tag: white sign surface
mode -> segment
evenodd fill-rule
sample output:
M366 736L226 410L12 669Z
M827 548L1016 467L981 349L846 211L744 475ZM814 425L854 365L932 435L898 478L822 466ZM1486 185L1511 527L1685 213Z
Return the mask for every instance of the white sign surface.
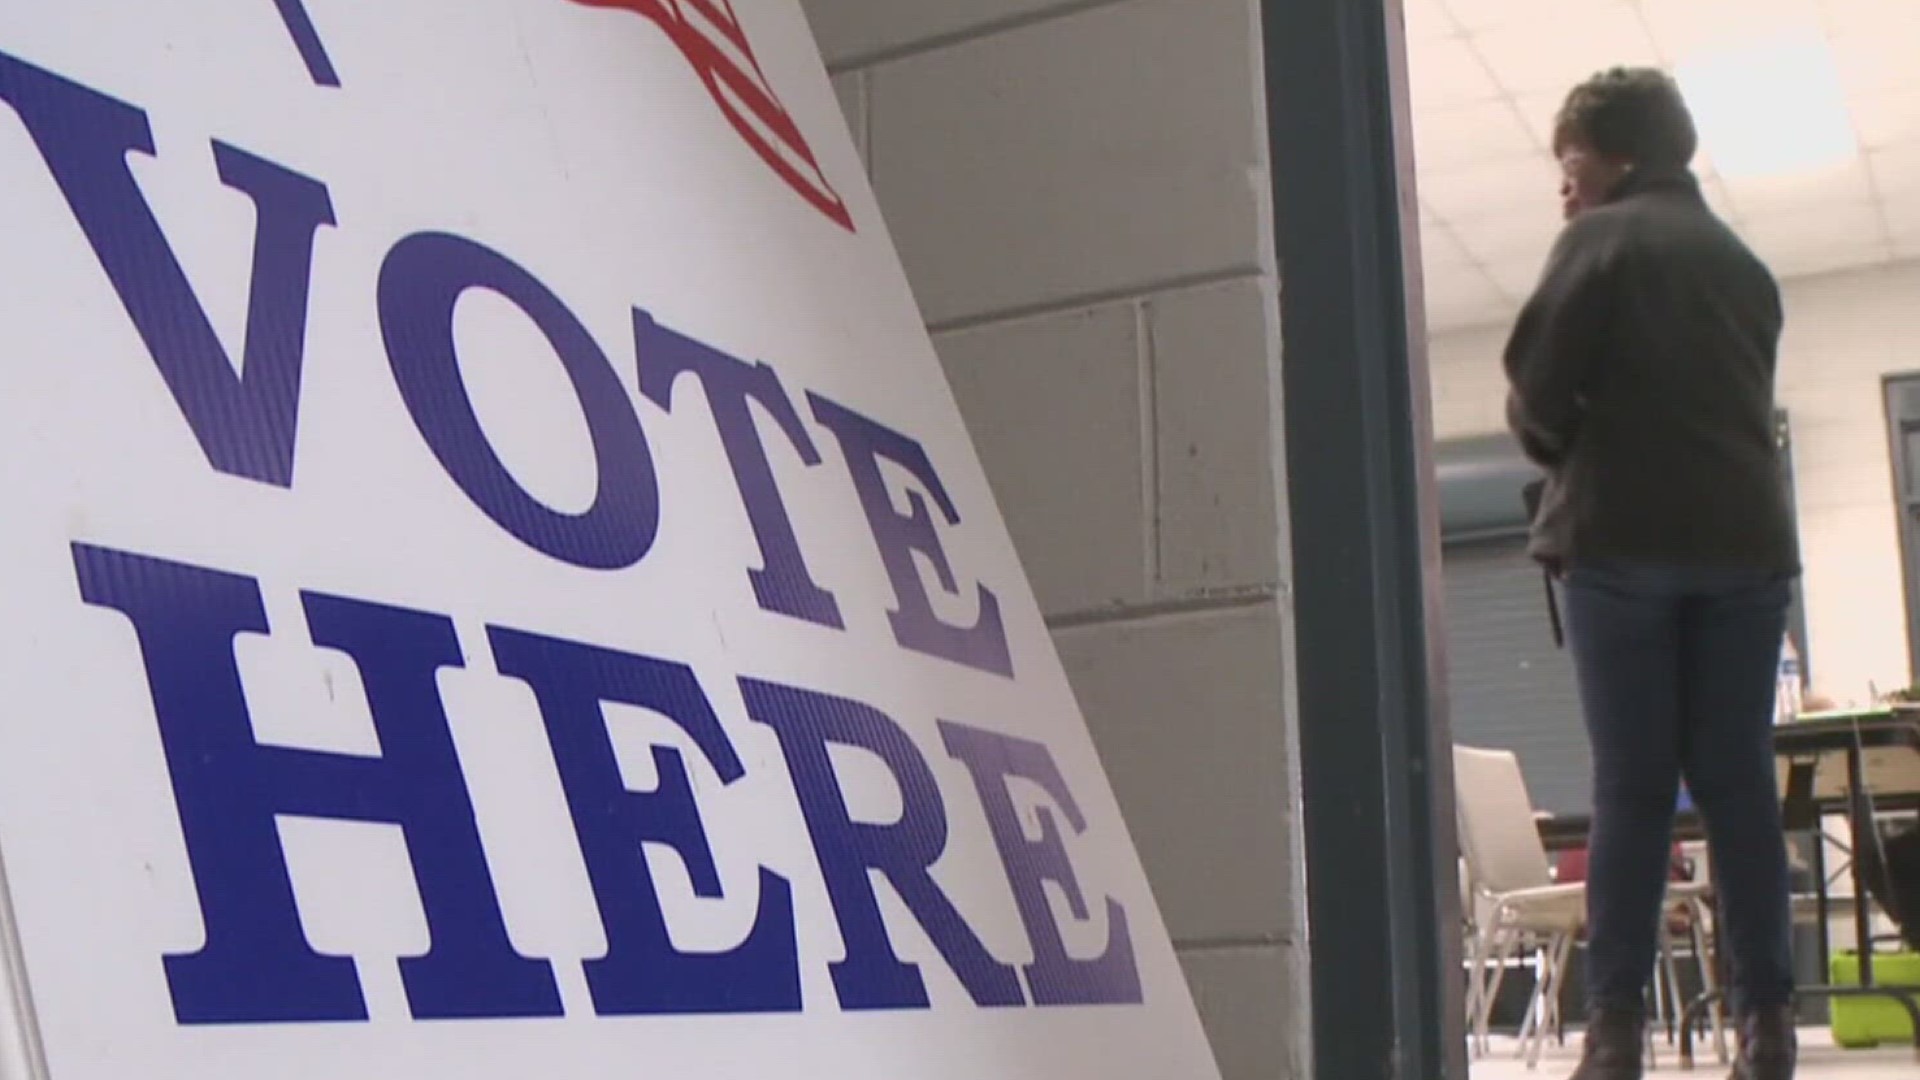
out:
M916 311L796 2L778 0L63 0L0 7L0 687L0 838L11 917L15 1038L0 1073L46 1079L826 1077L860 1080L1217 1077L1158 911Z

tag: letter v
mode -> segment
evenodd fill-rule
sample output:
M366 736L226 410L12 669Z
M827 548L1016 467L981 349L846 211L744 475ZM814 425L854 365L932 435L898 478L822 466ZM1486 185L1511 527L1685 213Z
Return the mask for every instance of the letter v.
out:
M291 486L314 237L321 226L335 224L329 194L322 183L216 141L213 150L222 183L251 197L257 216L243 362L238 375L128 166L128 154L156 152L145 112L0 52L0 97L19 114L213 469L224 473L286 488Z

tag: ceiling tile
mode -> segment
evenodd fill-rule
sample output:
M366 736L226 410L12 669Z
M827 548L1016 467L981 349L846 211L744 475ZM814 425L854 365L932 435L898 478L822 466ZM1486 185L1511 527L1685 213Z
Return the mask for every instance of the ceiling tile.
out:
M1920 254L1920 143L1911 146L1877 152L1870 157L1882 214L1896 247L1903 253Z
M1505 296L1484 272L1475 267L1465 267L1432 274L1423 274L1423 285L1430 309L1504 301Z
M1428 110L1443 109L1499 97L1499 89L1476 53L1460 38L1435 38L1408 42L1411 97L1416 112L1424 114Z
M1558 171L1544 154L1536 154L1492 161L1450 170L1435 170L1420 177L1422 195L1441 216L1454 222L1511 214L1515 208L1536 205L1557 206Z
M1818 241L1837 243L1870 243L1879 238L1882 225L1876 204L1870 200L1828 205L1819 214L1799 213L1787 211L1747 212L1743 234L1752 244L1788 247L1802 246Z
M1469 35L1503 89L1519 98L1560 94L1599 71L1615 66L1656 64L1659 59L1642 22L1631 8L1621 5L1564 4L1556 0L1551 4L1535 4L1544 17L1549 11L1551 21L1505 25Z
M1571 21L1577 24L1601 14L1632 11L1632 0L1553 0L1550 4L1536 0L1442 0L1459 27L1469 33L1491 30L1526 27L1534 30L1544 38Z
M1529 128L1540 147L1551 149L1554 127L1570 86L1555 90L1519 96L1516 108L1522 120Z
M1476 265L1465 262L1435 261L1429 260L1421 263L1419 267L1424 279L1429 282L1445 281L1451 282L1464 278L1469 279L1484 278L1484 271Z
M1681 63L1701 53L1736 47L1757 40L1815 31L1821 26L1819 6L1812 0L1641 0L1641 11L1663 58L1670 63Z
M1517 300L1529 296L1537 285L1546 261L1543 254L1539 257L1512 257L1487 265L1487 273L1508 296Z
M1886 147L1870 152L1867 156L1868 166L1876 195L1884 201L1920 198L1920 138L1897 146Z
M1476 269L1464 269L1446 273L1424 275L1423 287L1429 332L1438 332L1497 321L1507 316L1513 305L1511 300L1495 286L1485 274Z
M1726 182L1733 201L1748 220L1784 215L1816 218L1834 208L1871 201L1872 189L1865 158L1857 156L1840 167L1787 176L1728 178Z
M1428 215L1423 211L1420 232L1421 250L1423 265L1430 270L1463 268L1472 266L1472 260L1449 225L1435 215Z
M1502 160L1524 157L1538 152L1540 147L1514 107L1503 98L1476 104L1428 111L1419 116L1413 130L1417 165L1420 170L1443 172L1491 159Z
M1404 24L1407 36L1410 41L1452 36L1458 33L1458 27L1439 0L1405 0L1403 7Z
M1461 245L1476 262L1489 266L1515 259L1543 262L1563 228L1556 200L1536 200L1526 204L1515 203L1503 212L1449 222Z
M1851 94L1849 105L1862 145L1869 150L1898 145L1920 140L1920 88L1909 86L1897 88L1884 88Z
M1893 258L1893 247L1882 240L1867 247L1809 243L1805 246L1772 251L1755 246L1777 278L1782 281L1857 268L1884 264Z
M1915 52L1920 51L1920 33L1910 30L1894 30L1886 33L1854 32L1833 35L1830 44L1843 84L1852 92L1858 94L1890 89L1898 90L1912 87ZM1890 4L1908 0L1886 0Z
M1741 234L1779 278L1787 278L1884 261L1889 256L1888 236L1879 209L1871 203L1853 203L1830 206L1817 214L1782 213L1749 215Z
M1904 0L1822 0L1823 15L1827 26L1837 36L1860 35L1906 41L1910 50L1920 39L1920 6Z
M1430 338L1509 323L1514 316L1514 306L1503 298L1478 304L1436 308L1431 305L1427 307L1426 332ZM1481 424L1477 423L1464 430L1479 431Z
M1725 181L1716 175L1707 175L1702 178L1702 189L1709 206L1721 219L1734 227L1738 231L1742 224L1737 205L1733 200Z
M1920 248L1920 194L1887 201L1883 206L1884 217L1891 239L1895 245L1904 251Z
M1424 276L1429 279L1437 279L1465 273L1482 273L1481 268L1459 256L1455 250L1449 250L1440 238L1422 237L1422 258L1418 265ZM1435 239L1441 253L1436 255L1432 245L1427 244L1427 239Z

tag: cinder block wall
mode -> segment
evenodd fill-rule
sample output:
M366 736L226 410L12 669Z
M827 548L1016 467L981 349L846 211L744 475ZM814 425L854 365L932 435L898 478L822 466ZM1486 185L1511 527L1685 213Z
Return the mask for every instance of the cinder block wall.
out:
M931 332L1128 817L1228 1080L1275 1080L1305 1075L1306 980L1288 680L1288 568L1279 423L1279 333L1255 0L804 0Z

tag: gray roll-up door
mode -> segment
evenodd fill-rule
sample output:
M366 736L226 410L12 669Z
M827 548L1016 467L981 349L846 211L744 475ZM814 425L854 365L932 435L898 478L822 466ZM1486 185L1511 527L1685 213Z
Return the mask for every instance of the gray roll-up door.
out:
M1509 749L1519 756L1535 808L1562 813L1589 812L1589 753L1570 655L1554 646L1541 569L1527 557L1522 536L1450 543L1443 550L1451 726L1454 740L1460 744Z

